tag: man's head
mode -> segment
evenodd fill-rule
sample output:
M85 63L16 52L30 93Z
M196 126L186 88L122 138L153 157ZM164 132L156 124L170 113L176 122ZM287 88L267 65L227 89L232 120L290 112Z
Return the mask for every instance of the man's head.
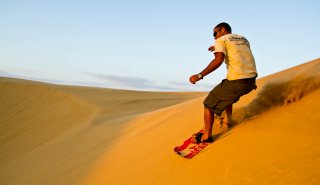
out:
M214 28L213 33L214 38L217 39L222 36L228 34L232 33L232 30L229 24L224 22L220 23Z

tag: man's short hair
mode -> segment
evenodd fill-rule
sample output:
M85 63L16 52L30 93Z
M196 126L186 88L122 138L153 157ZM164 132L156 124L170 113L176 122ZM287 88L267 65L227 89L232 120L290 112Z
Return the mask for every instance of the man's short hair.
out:
M223 28L224 28L228 31L226 32L232 33L232 30L229 24L224 22L220 23L215 27L220 29Z

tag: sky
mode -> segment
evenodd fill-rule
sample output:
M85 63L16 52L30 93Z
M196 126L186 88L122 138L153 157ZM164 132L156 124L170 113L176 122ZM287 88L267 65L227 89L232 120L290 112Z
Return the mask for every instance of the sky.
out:
M214 56L207 48L214 44L212 30L219 22L226 22L231 25L233 33L243 35L249 40L256 62L259 77L263 77L294 66L316 59L320 57L320 9L320 0L282 0L255 1L251 0L235 1L201 0L197 1L191 0L137 0L133 1L125 0L57 0L53 1L49 0L0 0L0 76L20 78L59 84L90 86L121 89L156 91L208 91L226 77L226 69L225 64L194 85L189 82L189 77L200 72L210 63Z

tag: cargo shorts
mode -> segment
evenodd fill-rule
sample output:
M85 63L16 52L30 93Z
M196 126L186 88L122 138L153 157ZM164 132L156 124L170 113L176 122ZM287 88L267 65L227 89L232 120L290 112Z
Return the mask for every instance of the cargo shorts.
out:
M255 77L253 78L234 80L229 80L225 79L210 92L206 98L203 103L205 107L212 111L216 115L220 116L222 113L228 106L233 104L237 102L240 98L242 96L252 91L252 90L257 88L256 83L256 79Z

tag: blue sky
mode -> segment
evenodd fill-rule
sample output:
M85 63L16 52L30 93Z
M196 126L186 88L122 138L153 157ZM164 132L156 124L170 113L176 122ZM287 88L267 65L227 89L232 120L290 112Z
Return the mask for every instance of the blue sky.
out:
M194 86L188 82L189 76L202 71L213 58L213 54L207 51L208 47L214 44L212 33L213 27L221 22L228 22L235 33L243 35L250 41L252 50L256 60L259 76L261 77L301 64L320 57L319 42L320 24L319 1L313 0L299 1L295 0L279 2L272 0L262 2L258 1L223 1L207 0L199 1L189 0L163 1L94 0L89 1L75 0L37 1L33 0L23 1L12 0L8 1L0 0L0 76L16 77L60 84L83 85L113 88L141 90L188 91L207 91L222 80L226 74L225 64Z

